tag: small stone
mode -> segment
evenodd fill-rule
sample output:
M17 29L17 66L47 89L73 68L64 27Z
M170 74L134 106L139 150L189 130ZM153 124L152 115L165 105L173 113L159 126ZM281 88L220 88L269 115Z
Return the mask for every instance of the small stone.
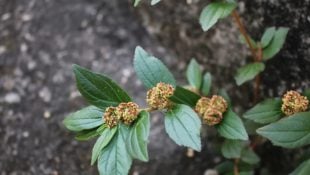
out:
M28 70L34 70L36 66L37 65L35 61L32 61L28 62L27 66Z
M4 99L4 101L10 104L18 103L22 100L21 99L20 97L19 94L13 92L6 94L6 95Z
M22 15L21 19L22 17L22 21L26 22L31 20L32 19L32 15L28 14L23 14L25 15Z
M46 119L50 118L51 114L49 111L45 111L43 115L45 119L46 117Z
M21 52L23 53L27 52L28 48L27 44L23 43L22 43L20 47Z
M212 169L209 169L205 171L204 175L218 175L218 172L217 171Z
M41 98L44 102L50 102L52 95L50 91L47 87L44 87L44 88L40 90L39 94L39 98L40 96Z
M188 148L187 151L186 156L190 158L194 157L194 150L190 148Z
M4 54L7 50L5 46L0 46L0 55Z
M8 20L11 16L10 13L6 13L2 15L1 19L4 21Z
M23 137L28 138L29 137L29 133L30 132L26 131L22 133Z

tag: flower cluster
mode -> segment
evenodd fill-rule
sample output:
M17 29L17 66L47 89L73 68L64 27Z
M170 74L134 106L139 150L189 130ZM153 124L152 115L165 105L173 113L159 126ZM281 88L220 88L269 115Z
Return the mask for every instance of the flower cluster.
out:
M282 105L281 109L283 113L287 116L289 116L299 112L303 112L307 110L309 106L309 101L307 98L307 97L300 95L301 94L296 91L292 91L292 90L284 94L284 95L282 99L283 104Z
M137 119L139 112L139 107L136 103L130 102L126 103L121 103L116 107L110 107L106 108L103 118L108 128L112 128L118 124L121 121L127 125L129 125L134 121Z
M198 114L202 117L204 123L210 126L216 125L217 124L221 122L223 118L223 114L227 109L228 106L226 100L222 97L217 95L213 95L212 98L202 97L199 100L196 105L195 109Z
M174 88L172 85L160 82L154 87L150 89L147 93L147 100L146 98L147 103L151 108L156 109L167 109L171 107L173 103L168 98L172 96L174 92Z

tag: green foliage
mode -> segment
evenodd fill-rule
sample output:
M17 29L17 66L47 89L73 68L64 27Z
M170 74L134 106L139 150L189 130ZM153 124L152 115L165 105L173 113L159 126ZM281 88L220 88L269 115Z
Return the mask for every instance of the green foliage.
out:
M211 87L212 83L212 78L211 74L207 72L203 77L203 81L201 89L203 95L207 96L210 92Z
M80 92L87 101L91 104L99 108L105 109L107 107L111 106L115 106L121 102L127 102L131 101L131 99L125 91L117 85L117 84L107 77L101 74L95 73L88 70L77 65L73 65L73 69L76 79L77 86Z
M138 6L141 1L142 0L134 0L134 7Z
M260 159L256 153L250 148L246 148L248 149L244 149L241 154L241 160L249 164L255 164L259 163Z
M102 124L103 124L103 120L102 118L103 114L102 110L96 107L92 106L88 106L88 107L82 109L78 111L67 116L63 122L67 129L73 131L80 131L90 129L97 127Z
M145 111L143 111L139 114L139 118L136 122L130 129L128 139L128 144L127 146L129 154L134 158L136 158L142 161L148 161L148 156L147 145L150 128L150 120L149 113Z
M88 130L85 130L77 132L76 136L75 137L76 140L81 141L86 141L90 139L94 138L100 134L96 129L92 129Z
M281 27L279 29L274 32L274 36L273 36L271 41L269 43L263 50L263 59L266 60L267 60L275 56L280 50L283 46L288 32L289 30L289 28Z
M256 76L265 69L265 65L262 63L250 63L252 64L248 64L242 67L237 70L237 73L234 78L235 78L237 85L239 86L246 82L255 78L255 76Z
M271 42L273 38L275 33L276 33L276 28L274 27L270 27L266 29L261 39L262 48L266 48Z
M230 109L228 109L228 111L224 113L224 115L223 120L219 124L215 126L220 135L228 139L229 139L238 140L236 139L243 140L248 140L248 136L246 132L245 128L242 121L239 116Z
M216 166L215 169L217 170L220 175L225 174L225 175L229 173L233 172L234 166L233 162L229 161L225 161L221 163Z
M93 165L96 161L100 153L105 146L107 146L112 139L115 134L117 130L117 128L115 127L113 128L105 128L101 134L101 135L97 140L93 148L92 152L91 165Z
M125 139L127 138L129 132L127 127L123 125L119 125L115 134L113 138L107 146L103 148L101 152L100 153L98 160L98 168L100 175L123 175L128 174L128 172L132 163L132 158L128 152L126 146L127 144Z
M174 87L176 84L176 82L173 76L165 65L158 59L150 55L140 47L139 46L135 48L134 64L134 68L136 72L138 77L143 83L147 88L151 88L155 86L156 86L157 83L161 82L173 85Z
M205 7L201 13L199 20L203 30L206 31L210 29L218 20L226 17L230 15L233 10L237 7L237 5L236 3L228 2L212 2L212 3Z
M267 124L278 120L283 115L281 111L282 100L280 99L274 98L276 99L268 99L258 104L249 110L244 114L244 118L246 118L262 124Z
M151 5L155 5L161 1L162 0L151 0Z
M173 109L169 110L166 114L165 119L165 127L166 131L172 140L173 140L179 145L186 146L191 148L197 151L201 151L201 145L200 134L201 122L199 118L195 112L189 107L185 105L176 105Z
M310 99L310 89L306 89L303 93L302 95L306 96L309 101Z
M288 175L309 175L310 173L310 159L305 161L301 164L291 173Z
M192 58L187 68L186 74L187 78L188 81L191 86L194 87L199 90L201 86L202 80L202 74L199 64L197 62L194 58Z
M177 86L174 92L173 96L170 97L170 100L175 103L180 104L185 104L191 107L194 107L199 99L200 99L200 96L197 94L179 86Z
M310 112L302 112L285 118L258 129L257 133L271 140L274 145L281 146L287 148L295 148L310 144Z
M242 141L238 140L236 140L226 139L224 143L221 148L222 155L226 158L230 159L235 158L240 158L242 150L244 146L244 143Z

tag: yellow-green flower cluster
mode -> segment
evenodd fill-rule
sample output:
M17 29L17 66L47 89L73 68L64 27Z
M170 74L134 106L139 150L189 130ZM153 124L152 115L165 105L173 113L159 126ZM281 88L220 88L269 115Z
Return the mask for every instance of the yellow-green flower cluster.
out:
M126 124L127 125L129 125L137 119L139 112L139 107L136 103L130 102L126 103L121 103L116 107L110 107L106 108L105 112L103 116L104 121L108 128L112 128L116 126L120 121Z
M216 125L217 124L221 122L223 118L223 114L227 109L228 106L226 100L222 97L217 95L213 95L212 98L202 97L199 99L196 105L195 109L198 114L202 117L204 123L210 126Z
M168 98L172 96L174 92L174 88L172 85L160 82L154 87L150 89L147 93L147 100L146 98L147 103L151 108L156 109L167 109L171 107L173 103Z
M303 112L307 110L309 106L309 99L308 101L307 97L303 96L299 93L296 91L291 91L293 90L286 92L283 97L282 100L283 103L281 109L283 113L287 116L289 116L299 112Z

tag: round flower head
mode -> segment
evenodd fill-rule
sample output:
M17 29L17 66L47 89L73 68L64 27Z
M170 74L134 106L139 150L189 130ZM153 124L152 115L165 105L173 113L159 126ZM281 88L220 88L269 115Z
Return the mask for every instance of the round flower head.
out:
M287 116L289 116L299 112L303 112L307 110L309 105L309 101L305 96L299 95L301 94L296 91L292 91L292 90L284 94L283 98L282 99L283 104L282 105L281 109L283 113Z
M208 108L205 112L202 118L203 119L203 123L208 124L206 125L212 126L217 124L221 122L223 118L223 113L218 110L214 108Z
M112 128L118 124L119 120L119 116L117 114L116 109L117 111L116 107L108 107L108 109L107 107L103 116L104 121L108 128Z
M210 101L210 105L214 108L218 110L222 113L224 113L227 109L228 106L226 100L222 97L217 95L213 95Z
M136 103L130 102L126 103L120 103L116 110L117 115L118 115L123 122L128 125L129 125L134 121L137 119L139 112L139 107Z
M169 97L171 97L173 95L174 89L172 85L160 82L154 87L150 89L147 93L147 98L146 100L148 105L153 108L156 109L166 109L170 107L171 107L172 103L169 99Z
M203 116L203 115L205 112L209 107L210 101L210 99L206 97L201 97L196 104L195 109L197 113L201 116Z

